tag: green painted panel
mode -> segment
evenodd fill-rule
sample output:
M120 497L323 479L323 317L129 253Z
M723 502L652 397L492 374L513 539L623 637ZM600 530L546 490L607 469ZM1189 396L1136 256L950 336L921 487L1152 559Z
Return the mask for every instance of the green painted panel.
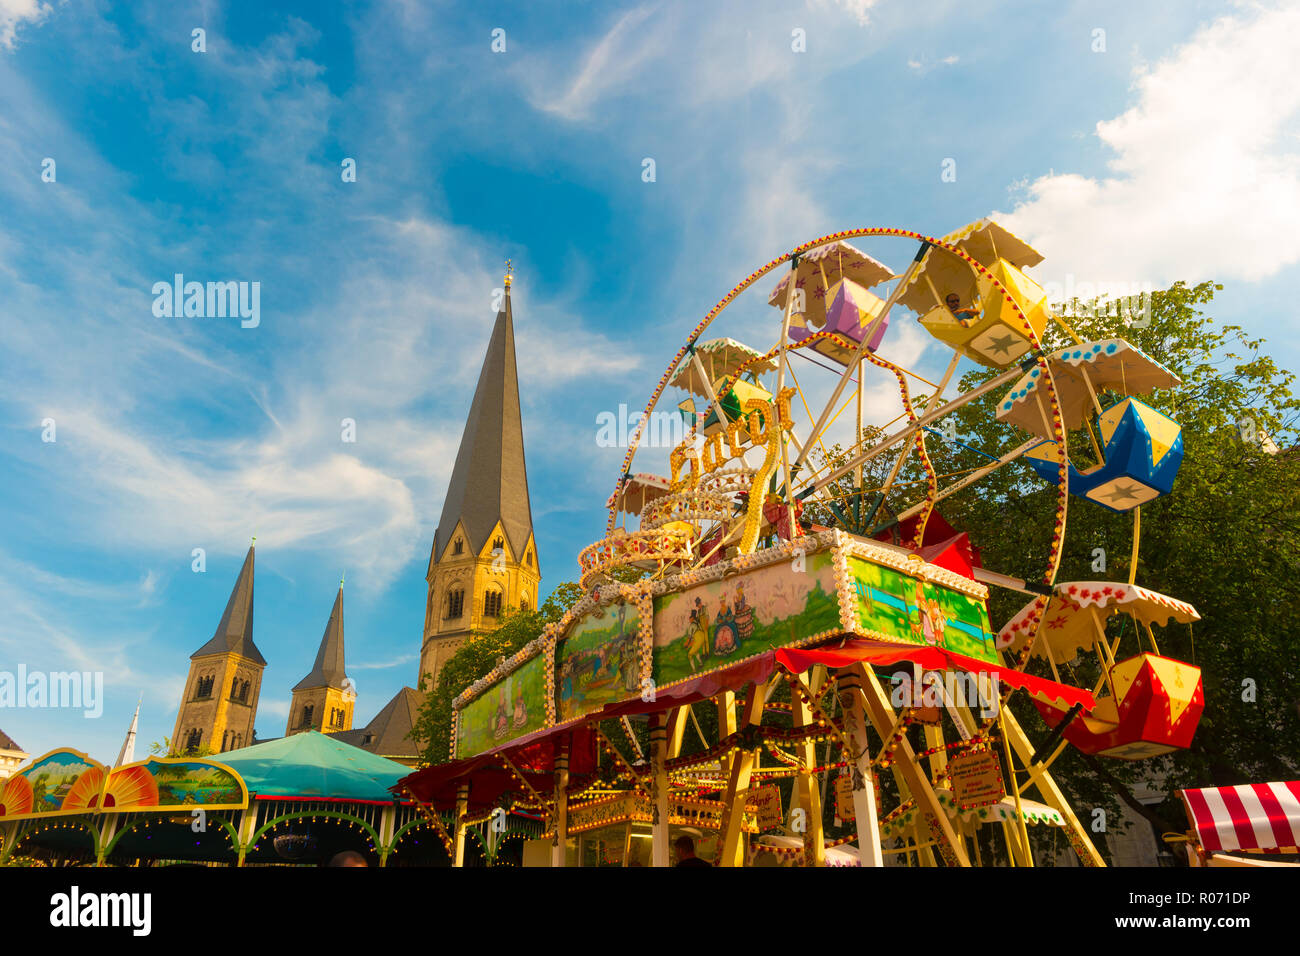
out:
M932 582L924 581L850 554L848 565L857 596L856 617L860 630L879 632L893 639L915 644L932 644L978 659L994 663L998 661L984 601Z
M470 702L460 712L457 727L457 758L469 757L541 729L545 725L546 707L545 654L539 654Z

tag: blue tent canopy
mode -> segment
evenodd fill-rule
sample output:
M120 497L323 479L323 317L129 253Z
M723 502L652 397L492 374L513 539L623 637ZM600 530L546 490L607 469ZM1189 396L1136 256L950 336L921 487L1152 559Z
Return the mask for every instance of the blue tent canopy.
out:
M216 755L212 758L230 767L244 779L250 794L265 796L291 796L392 802L394 798L389 788L411 772L410 768L315 731L310 731Z

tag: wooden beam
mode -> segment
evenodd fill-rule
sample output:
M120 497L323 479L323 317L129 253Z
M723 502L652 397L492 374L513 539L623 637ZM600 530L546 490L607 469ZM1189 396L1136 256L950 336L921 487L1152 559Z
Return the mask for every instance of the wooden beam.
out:
M822 801L817 779L811 772L816 765L816 742L809 738L800 745L800 756L802 765L792 788L792 802L797 803L805 813L804 828L802 834L805 867L825 867L825 849ZM792 697L793 726L796 730L816 725L812 709L800 694L794 693Z
M919 763L908 740L904 737L896 749L893 764L906 782L917 802L918 811L933 817L943 838L947 841L960 866L970 865L963 841L958 837L927 776L921 772ZM888 695L881 686L873 671L859 663L852 666L862 679L859 690L868 716L883 739L894 723L894 712Z
M661 712L650 716L651 779L652 823L652 867L667 867L671 865L671 858L669 842L670 829L669 820L669 780L666 767L668 727L666 715Z
M1056 783L1047 771L1030 763L1034 748L1011 712L1007 708L1003 719L1004 732L1009 743L1024 764L1029 767L1029 774L1043 801L1061 814L1068 828L1077 838L1076 847L1083 849L1080 855L1086 864L1101 867L1107 865L1090 839L1085 828L1078 819Z
M751 773L755 763L755 750L741 750L732 757L724 803L723 817L720 837L721 842L718 865L726 867L742 866L744 862L744 844L742 826L746 793L750 785ZM743 727L757 726L761 721L765 696L765 686L755 682L750 687L746 699L743 717Z
M859 674L849 672L843 674L838 683L839 700L844 726L844 735L853 788L853 799L858 839L860 865L864 867L880 867L884 865L880 841L877 799L870 754Z
M569 743L566 738L558 743L559 751L555 758L554 769L554 814L555 826L552 844L552 867L566 867L567 833L567 789L569 781Z
M452 859L452 866L458 868L464 866L465 841L467 829L465 821L468 813L469 784L465 783L458 788L454 823Z

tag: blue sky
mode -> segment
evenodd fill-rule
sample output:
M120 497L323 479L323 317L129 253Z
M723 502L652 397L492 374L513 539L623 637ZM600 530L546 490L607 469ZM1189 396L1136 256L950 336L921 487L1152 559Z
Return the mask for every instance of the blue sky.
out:
M0 670L102 670L107 700L100 719L62 710L0 712L0 726L33 754L67 744L111 760L142 691L141 743L170 735L190 653L211 636L251 536L259 538L255 640L268 660L257 724L262 737L282 734L291 686L309 670L341 572L347 571L347 667L359 686L359 723L416 677L428 550L493 316L491 295L511 257L528 461L544 590L576 576L575 552L600 534L622 452L595 443L598 413L642 405L670 358L700 317L736 282L792 245L837 229L888 224L939 235L991 212L1047 255L1040 279L1224 282L1215 314L1264 335L1286 369L1300 358L1292 296L1300 260L1299 92L1292 79L1297 12L1267 3L916 3L893 0L790 3L125 3L0 1L0 627ZM260 282L261 322L254 330L229 319L156 318L151 287L173 277ZM771 345L773 316L758 298L729 310L722 332ZM907 328L897 346L920 370L941 370L948 354ZM912 250L884 244L869 251L905 264ZM341 419L357 421L357 442L340 441ZM191 550L207 550L207 572L191 572ZM339 176L345 157L357 161L356 183ZM206 30L206 53L191 50L193 29ZM44 419L56 421L57 441L41 441ZM655 159L656 181L642 181L643 159ZM793 30L806 31L806 53L792 50ZM956 182L940 179L947 158L956 160ZM55 160L55 182L41 180L44 159Z

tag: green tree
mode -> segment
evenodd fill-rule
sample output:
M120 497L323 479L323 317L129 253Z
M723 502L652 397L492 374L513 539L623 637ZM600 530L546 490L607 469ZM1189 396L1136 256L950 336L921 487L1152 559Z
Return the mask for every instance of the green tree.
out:
M1181 424L1185 456L1172 493L1142 508L1137 584L1193 603L1202 616L1194 626L1173 626L1156 631L1161 653L1202 667L1206 708L1191 749L1137 763L1086 757L1069 747L1052 771L1080 808L1116 809L1121 800L1160 831L1180 831L1187 826L1175 789L1294 777L1300 748L1300 671L1292 631L1300 598L1300 451L1295 444L1300 404L1291 392L1294 375L1281 369L1239 326L1220 326L1201 310L1221 287L1207 282L1192 286L1181 283L1152 296L1149 325L1099 309L1072 321L1084 341L1123 337L1167 366L1183 380L1181 386L1142 398ZM987 568L1033 581L1042 579L1052 533L1056 491L1018 464L1003 468L942 505L946 518L972 535ZM1071 495L1063 556L1056 580L1127 580L1134 521ZM1001 389L957 412L959 438L967 445L996 452L1023 441L1023 433L997 422L994 413ZM978 466L982 457L966 448L932 440L940 472ZM994 588L989 607L996 627L1024 604L1025 596ZM1012 705L1025 726L1041 740L1047 729L1020 694ZM1136 785L1151 782L1170 795L1161 804L1146 808L1133 796ZM1079 468L1093 462L1086 434L1071 434L1071 456ZM1091 687L1100 671L1082 657L1074 672L1077 682ZM1051 327L1044 342L1048 349L1071 344L1060 329ZM982 369L963 378L962 392L997 373ZM1139 652L1130 626L1119 657ZM1096 547L1105 550L1107 571L1092 571ZM1121 635L1124 617L1111 619L1109 636ZM1121 399L1102 395L1103 406Z
M556 622L583 594L582 588L571 582L559 584L537 610L510 609L504 612L499 628L475 634L450 657L439 674L438 686L426 695L409 737L422 745L422 764L446 763L450 758L450 731L453 700L465 689L484 676L503 658L507 658L541 635L546 625ZM427 690L422 679L421 690Z

